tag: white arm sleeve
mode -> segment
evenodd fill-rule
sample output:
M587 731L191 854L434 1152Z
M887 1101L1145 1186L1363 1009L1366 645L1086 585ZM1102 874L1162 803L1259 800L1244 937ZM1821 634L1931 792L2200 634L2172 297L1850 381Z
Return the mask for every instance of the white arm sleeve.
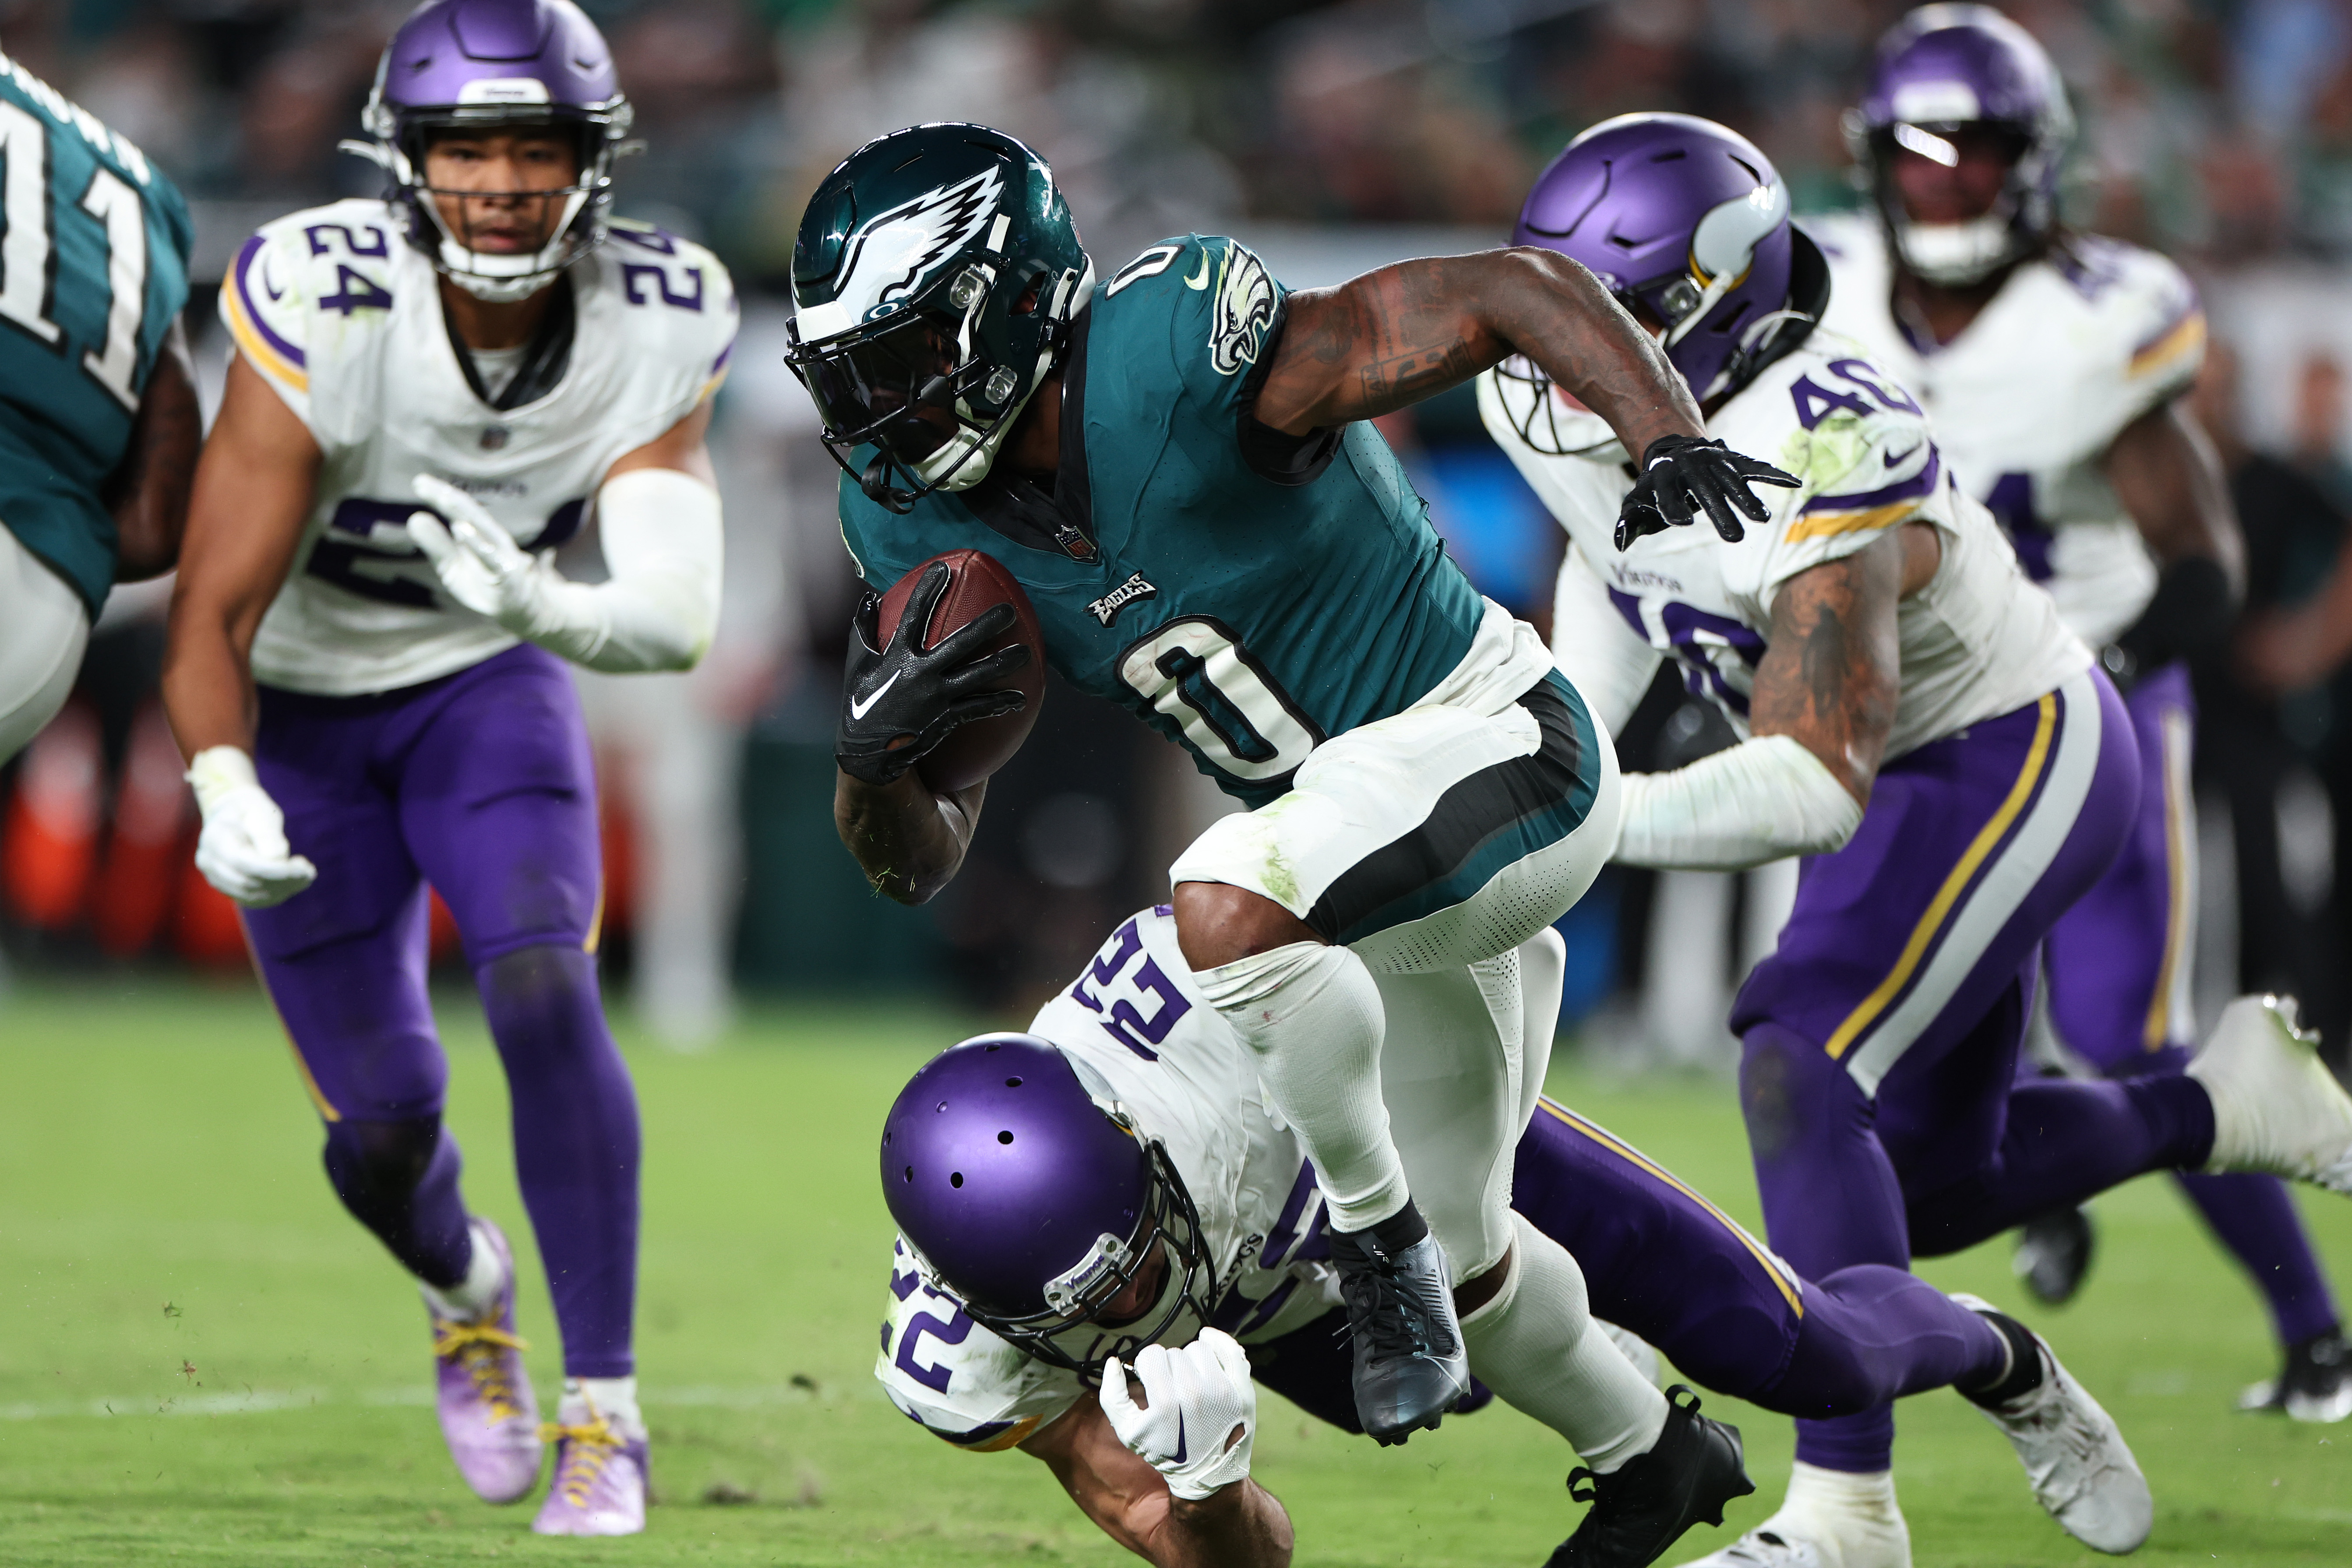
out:
M1609 599L1605 584L1571 542L1558 574L1552 637L1555 661L1612 737L1622 730L1648 689L1663 656L1628 626Z
M1668 773L1624 774L1622 782L1623 817L1616 859L1626 864L1665 868L1739 870L1789 856L1831 853L1848 842L1862 821L1862 807L1813 753L1790 735L1757 737Z
M644 468L622 473L602 486L597 501L600 534L610 581L594 584L552 582L547 601L556 624L530 639L587 668L612 673L689 669L703 657L716 634L723 575L723 534L720 500L710 485L674 468Z

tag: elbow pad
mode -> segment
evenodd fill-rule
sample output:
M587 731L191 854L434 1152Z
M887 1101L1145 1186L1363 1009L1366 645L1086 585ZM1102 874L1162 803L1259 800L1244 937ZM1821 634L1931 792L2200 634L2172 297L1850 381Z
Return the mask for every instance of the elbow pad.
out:
M2233 625L2235 606L2227 574L2218 561L2201 556L2177 561L2163 572L2155 594L2138 619L2116 638L2116 646L2129 655L2133 669L2146 673L2179 658L2199 655L2219 645Z
M723 529L719 497L709 485L677 469L634 469L608 479L597 495L599 529L610 581L597 584L563 584L563 635L533 638L588 668L613 673L688 669L700 660L716 635L723 572Z
M1623 819L1615 858L1622 863L1664 868L1739 870L1793 855L1822 855L1844 847L1860 825L1864 808L1815 755L1791 736L1773 735L1748 740L1681 768L1659 773L1628 773L1623 778Z

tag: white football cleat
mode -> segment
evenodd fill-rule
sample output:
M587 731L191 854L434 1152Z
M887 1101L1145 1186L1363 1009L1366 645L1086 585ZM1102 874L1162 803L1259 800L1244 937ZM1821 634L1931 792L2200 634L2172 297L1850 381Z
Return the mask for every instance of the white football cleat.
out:
M1729 1545L1685 1564L1683 1568L1912 1568L1907 1527L1896 1502L1891 1472L1860 1475L1832 1471L1798 1462L1793 1465L1788 1494L1780 1510Z
M2293 998L2248 995L2233 1000L2186 1071L2205 1088L2213 1105L2215 1135L2207 1172L2255 1171L2307 1181L2352 1196L2352 1100L2316 1055L2316 1037L2299 1030Z
M2112 1554L2129 1553L2146 1542L2152 1529L2153 1505L2148 1485L2115 1422L2065 1370L2039 1335L2032 1336L2043 1370L2040 1385L1997 1406L1971 1401L2009 1438L2026 1471L2037 1500L2069 1534L2096 1551ZM1969 1309L1990 1316L2000 1315L1989 1302L1957 1292L1951 1299Z

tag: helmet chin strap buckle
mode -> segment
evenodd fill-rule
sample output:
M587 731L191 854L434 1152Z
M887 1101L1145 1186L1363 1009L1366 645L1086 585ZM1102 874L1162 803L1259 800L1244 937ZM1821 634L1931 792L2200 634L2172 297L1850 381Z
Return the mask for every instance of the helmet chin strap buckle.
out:
M891 461L887 456L877 453L859 477L860 487L870 499L894 514L902 515L911 510L915 497L913 493L895 488L887 482Z

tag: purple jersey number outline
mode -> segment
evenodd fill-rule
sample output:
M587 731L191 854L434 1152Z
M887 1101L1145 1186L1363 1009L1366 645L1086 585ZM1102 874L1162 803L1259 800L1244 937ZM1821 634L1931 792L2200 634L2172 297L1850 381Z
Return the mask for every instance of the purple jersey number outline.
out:
M1112 998L1107 1009L1104 1000L1087 993L1087 981L1106 989L1115 984L1142 950L1137 920L1131 918L1121 926L1068 992L1072 999L1098 1015L1097 1022L1111 1036L1147 1062L1160 1059L1156 1047L1163 1043L1178 1021L1190 1013L1192 1004L1150 957L1145 957L1129 980L1130 997ZM1148 1018L1136 1004L1146 993L1157 999L1156 1011Z

